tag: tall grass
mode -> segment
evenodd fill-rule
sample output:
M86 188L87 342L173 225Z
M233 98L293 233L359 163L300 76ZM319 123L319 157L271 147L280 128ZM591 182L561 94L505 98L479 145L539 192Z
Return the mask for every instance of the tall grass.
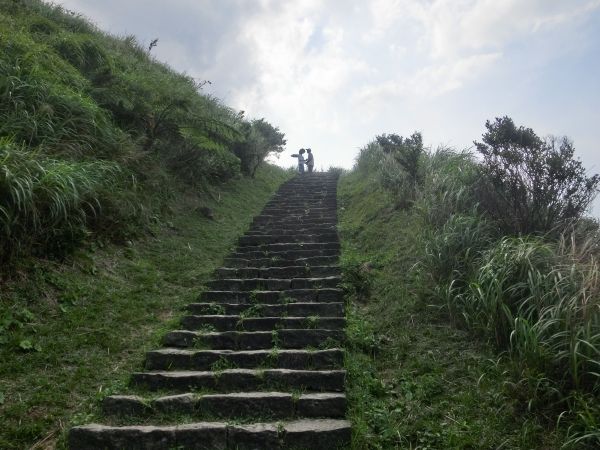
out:
M600 269L598 261L600 241L597 224L587 219L582 219L568 232L563 233L559 239L541 236L506 236L500 231L502 227L479 207L477 186L480 172L478 164L469 153L439 149L424 153L420 164L424 172L422 182L409 212L418 218L420 247L411 288L429 302L436 302L446 310L453 322L492 344L502 357L506 358L514 369L512 391L527 407L568 426L569 437L564 446L592 447L600 442ZM398 190L390 187L389 179L403 176L402 171L389 175L394 167L383 163L386 156L376 144L369 144L359 155L355 169L371 177L392 195L398 195Z
M31 151L4 138L0 138L0 237L0 262L5 262L15 256L30 253L49 256L62 256L80 243L91 231L89 225L102 211L111 191L123 183L123 171L116 163L104 161L74 162L49 158Z
M52 241L63 247L71 247L92 229L105 237L120 236L135 230L140 217L160 215L170 198L164 193L180 189L206 189L244 173L240 160L251 156L254 162L253 171L271 151L281 151L281 147L265 139L252 121L202 91L203 83L176 71L155 59L147 48L133 36L115 37L103 32L80 15L57 5L39 0L0 0L0 98L0 135L4 162L0 166L5 176L0 194L4 232L11 242L2 244L3 259L30 251L40 254L63 254L63 249L50 249ZM115 178L125 178L125 172L133 177L130 182L114 183ZM277 129L261 119L263 127ZM248 136L260 137L249 143ZM72 244L59 244L63 238Z

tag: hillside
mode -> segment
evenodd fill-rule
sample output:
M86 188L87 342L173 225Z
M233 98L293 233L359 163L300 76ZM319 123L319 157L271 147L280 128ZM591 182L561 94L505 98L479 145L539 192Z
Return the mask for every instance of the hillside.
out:
M14 1L1 0L0 8L0 159L2 163L0 217L1 233L0 262L4 264L29 255L64 257L90 236L101 239L120 240L137 233L160 216L180 190L187 187L206 188L242 175L252 176L269 153L282 151L285 141L283 133L263 119L250 119L201 91L205 82L177 72L152 57L152 45L139 44L133 36L117 37L106 34L74 12L37 0Z
M596 448L600 442L599 383L597 369L600 358L600 322L597 260L600 239L596 222L585 217L582 210L561 222L559 215L573 213L574 200L566 198L577 191L580 206L593 197L598 177L584 175L583 169L573 157L572 147L546 145L529 129L515 126L507 117L489 123L481 149L489 153L502 149L493 160L475 158L473 154L445 148L426 150L418 133L406 138L395 135L382 135L361 150L353 170L341 177L339 189L340 221L344 283L351 306L349 314L348 394L354 430L354 449L417 448L448 449L481 448ZM513 202L496 209L497 200ZM527 180L529 188L517 188L519 182ZM500 160L507 172L496 170ZM568 179L572 189L561 189Z

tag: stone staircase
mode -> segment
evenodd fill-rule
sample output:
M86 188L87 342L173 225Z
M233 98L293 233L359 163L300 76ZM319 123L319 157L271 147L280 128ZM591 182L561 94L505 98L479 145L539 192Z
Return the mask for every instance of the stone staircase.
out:
M107 425L93 424L71 428L68 443L71 450L101 449L342 449L350 446L350 423L345 420L346 406L342 349L345 321L338 263L339 243L336 228L336 177L330 174L314 173L296 177L283 185L254 221L250 230L240 238L238 247L226 260L226 267L219 268L196 303L189 304L179 330L170 331L164 338L164 348L147 352L144 370L131 376L132 390L138 395L116 395L105 398L102 405Z

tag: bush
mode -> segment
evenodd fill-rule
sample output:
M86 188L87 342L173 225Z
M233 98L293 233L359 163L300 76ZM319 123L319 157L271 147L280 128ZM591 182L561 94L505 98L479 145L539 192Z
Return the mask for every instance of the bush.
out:
M540 234L552 232L559 233L570 223L580 218L587 208L597 192L600 181L600 175L587 176L582 163L574 158L574 145L566 138L549 138L542 141L531 128L516 127L511 118L503 117L486 123L487 132L483 136L483 142L475 142L476 148L483 157L482 168L482 182L479 191L481 205L490 216L500 224L507 234Z
M390 157L384 166L382 167L382 171L385 175L385 179L390 180L395 180L398 186L399 192L401 192L407 197L401 201L408 204L413 201L416 195L417 187L421 184L423 176L421 165L421 160L424 154L422 135L416 131L411 137L405 138L396 134L382 135L376 137L376 141L381 147L384 154ZM395 177L390 176L390 171L395 172L402 173L402 177ZM396 164L388 164L393 160Z

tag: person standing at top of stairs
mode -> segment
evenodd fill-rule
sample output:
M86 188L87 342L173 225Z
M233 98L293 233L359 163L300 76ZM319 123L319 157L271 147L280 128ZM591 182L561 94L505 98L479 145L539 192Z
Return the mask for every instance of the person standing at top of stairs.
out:
M298 171L301 175L305 172L304 167L305 162L304 157L305 149L301 148L298 154L293 154L290 156L295 157L298 159Z
M311 173L313 172L314 164L314 158L310 148L309 148L305 150L307 151L307 156L306 163L308 172Z

